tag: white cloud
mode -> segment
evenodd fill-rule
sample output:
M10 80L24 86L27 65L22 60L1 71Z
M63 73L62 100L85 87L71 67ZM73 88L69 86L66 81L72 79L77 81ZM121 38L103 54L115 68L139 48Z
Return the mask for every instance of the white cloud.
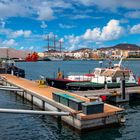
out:
M136 24L138 25L134 25L130 30L130 33L133 34L140 34L140 24Z
M30 1L24 0L21 1L17 0L1 0L0 3L0 18L18 17L32 17L41 20L51 20L55 18L54 14L55 10L60 9L61 7L62 11L67 8L71 8L72 6L71 2L65 2L65 0L47 0L29 0Z
M68 29L75 28L75 26L73 25L68 25L60 23L59 26L60 28L64 28L65 30L65 28Z
M119 8L134 9L140 9L140 1L138 0L72 0L78 3L82 4L86 6L96 6L102 9L114 10Z
M94 17L87 15L74 15L76 16L72 16L71 19L76 19L74 20L79 19L86 19L89 18L87 19L92 18Z
M48 27L48 25L44 22L46 21L42 21L40 27L44 29Z
M5 40L2 42L2 46L5 47L12 47L17 46L17 42L13 39L9 39L11 40Z
M132 12L127 12L125 15L125 17L132 18L140 18L140 11L130 11Z
M5 25L6 23L2 17L0 20L0 27L5 28Z
M74 50L81 47L81 37L80 36L76 36L72 34L73 35L68 35L64 36L64 37L66 41L65 45L67 50Z
M59 40L60 42L64 42L64 38L60 38Z
M54 19L55 18L53 14L55 13L53 12L52 8L48 7L40 7L38 13L37 13L39 17L37 18L40 20L49 20L47 21Z
M21 45L20 50L23 50L25 48L22 46Z
M58 36L59 35L56 35L52 32L48 33L50 34L46 34L42 36L44 40L45 39L48 39L48 35L50 39L54 39L54 35L56 39Z
M29 6L24 3L21 1L20 3L16 0L11 1L9 0L8 0L4 2L2 1L0 1L0 16L1 18L17 16L22 16L22 17L26 15L29 15L30 11Z
M23 31L23 36L25 37L29 37L32 33L32 31L30 30L27 30Z
M11 34L12 29L11 31L11 29L1 28L0 29L0 34L5 35L9 36L7 35Z
M101 29L102 28L97 28L97 27L92 30L91 29L87 29L84 35L83 34L83 39L87 40L100 41L106 41L118 39L124 32L124 29L121 25L120 27L120 22L119 20L115 20L113 19L109 21L106 26L105 26Z
M20 36L29 37L32 33L32 31L28 30L19 30L12 32L11 35L13 38L22 37Z
M73 35L68 35L64 37L66 41L64 43L65 47L66 45L67 50L73 50L84 47L89 47L93 48L95 43L95 45L102 45L103 42L109 41L117 39L122 35L124 34L124 29L121 25L120 27L120 22L119 20L115 20L113 19L109 21L106 26L105 25L102 29L97 27L93 29L87 29L85 33L82 35L77 36Z
M56 13L61 10L61 14L63 14L65 9L72 9L73 12L77 7L74 5L83 6L89 6L89 7L93 6L97 6L100 10L104 9L109 10L113 10L121 8L124 8L134 10L140 10L140 1L138 0L73 0L69 1L63 0L41 0L23 0L19 2L19 0L1 0L0 3L0 18L19 17L32 17L41 20L50 20L54 19L56 15L58 16L60 15ZM90 18L90 16L88 15L84 15L85 11L83 11L83 13L78 15L78 12L76 13L77 15L77 17L72 17L75 18ZM92 8L87 9L90 11L91 9ZM79 11L80 7L78 10L75 11L78 11Z
M35 47L36 46L31 46L30 45L29 50L33 50Z

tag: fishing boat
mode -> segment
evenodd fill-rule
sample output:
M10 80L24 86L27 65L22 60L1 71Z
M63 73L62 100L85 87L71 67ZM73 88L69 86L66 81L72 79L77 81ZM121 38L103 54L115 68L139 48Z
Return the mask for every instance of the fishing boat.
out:
M138 83L135 76L131 70L126 68L121 65L123 58L123 56L118 64L114 64L114 66L109 68L95 68L94 75L91 79L91 81L90 82L80 83L79 82L75 83L72 82L67 84L67 88L72 89L77 89L75 88L80 89L80 88L83 89L92 89L105 88L105 86L108 88L115 88L120 87L120 83L122 78L125 78L125 83L126 87L137 86L138 84Z
M2 61L0 64L0 74L9 74L16 75L16 76L24 78L25 76L25 71L22 69L16 66L15 67L15 62L12 60L4 60L6 61Z
M75 82L87 82L91 81L91 78L95 75L91 74L77 75L69 75L69 76L64 78L63 73L62 72L58 72L57 77L58 78L48 78L47 76L46 81L46 83L50 86L51 86L62 89L66 89L68 87L66 86L68 83Z

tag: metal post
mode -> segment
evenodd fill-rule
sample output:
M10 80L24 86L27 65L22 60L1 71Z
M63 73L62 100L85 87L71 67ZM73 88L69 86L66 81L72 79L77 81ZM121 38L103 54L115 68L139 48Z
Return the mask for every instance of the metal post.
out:
M121 86L122 98L125 99L125 79L123 77L121 81Z
M45 101L42 100L42 110L45 110Z
M33 106L33 95L31 95L31 103Z
M58 120L57 118L58 124L61 120L61 116L58 116ZM58 112L62 112L60 111L62 110L58 109L57 108Z
M105 78L105 82L104 83L105 89L109 89L108 88L106 80L106 76Z
M24 95L25 97L24 92L23 90L22 101L24 104Z

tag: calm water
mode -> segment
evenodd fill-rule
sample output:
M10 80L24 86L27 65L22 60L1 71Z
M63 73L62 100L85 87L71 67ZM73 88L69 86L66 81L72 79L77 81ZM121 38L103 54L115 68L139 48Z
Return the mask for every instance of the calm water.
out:
M34 115L6 114L0 114L0 140L51 140L89 140L139 140L140 136L140 101L137 101L126 104L121 104L126 110L126 122L124 126L103 129L80 134L76 132L68 127L62 124L53 118L48 116L43 116L39 115L33 116ZM88 72L92 70L96 67L100 67L98 61L65 61L63 62L48 62L26 63L17 63L17 65L26 70L26 77L29 79L39 79L39 76L42 75L52 77L54 77L56 72L59 67L67 75L71 73L71 72L76 73L81 73ZM28 102L17 96L9 92L0 91L0 108L7 108L30 109L38 109L37 107L33 106ZM128 67L133 70L136 75L140 77L140 61L123 61L123 65ZM103 65L107 65L106 61Z

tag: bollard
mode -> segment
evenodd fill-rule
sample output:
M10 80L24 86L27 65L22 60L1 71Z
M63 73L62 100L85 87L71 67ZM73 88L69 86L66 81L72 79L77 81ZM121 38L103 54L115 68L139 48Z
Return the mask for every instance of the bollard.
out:
M123 78L122 77L121 81L120 85L121 84L120 88L121 86L122 98L125 99L125 79Z
M104 88L107 89L108 89L107 82L105 80L104 84Z

